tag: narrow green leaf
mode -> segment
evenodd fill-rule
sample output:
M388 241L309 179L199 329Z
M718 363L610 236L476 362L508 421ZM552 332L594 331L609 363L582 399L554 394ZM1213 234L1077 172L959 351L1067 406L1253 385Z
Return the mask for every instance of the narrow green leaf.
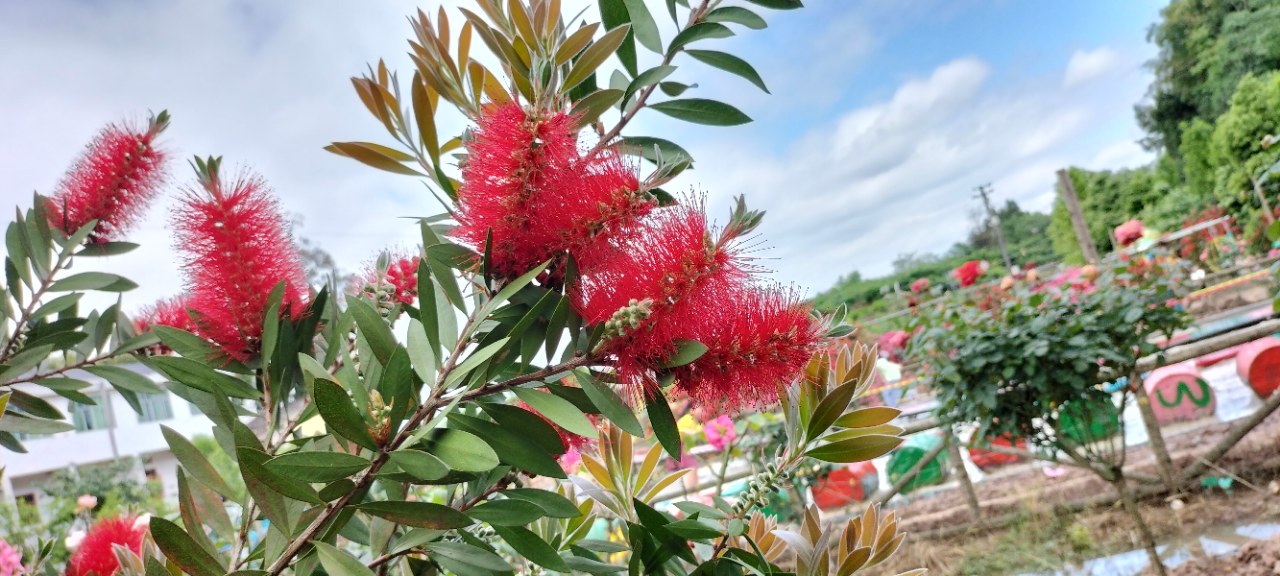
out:
M701 40L726 38L734 36L733 31L722 24L713 22L702 22L689 27L681 31L672 41L668 49L668 53L673 53L690 43Z
M573 64L563 83L562 90L568 90L583 82L611 55L621 46L631 29L631 25L621 25L610 30L584 50Z
M489 360L496 354L505 348L510 339L508 338L502 338L502 339L476 351L452 371L446 379L445 383L446 387L452 385Z
M763 91L769 93L767 86L756 70L746 61L734 55L719 51L690 49L685 51L692 57L706 64L739 76L753 83Z
M515 488L505 490L501 493L507 498L528 501L540 507L546 516L554 518L563 518L570 519L582 516L581 510L570 500L559 494L550 491L532 488Z
M137 284L119 275L102 272L82 272L56 281L48 288L49 292L61 292L94 290L108 292L123 292L137 288Z
M675 352L662 366L662 368L673 368L687 365L695 361L708 351L708 346L694 340L685 340L681 339L674 342L677 348Z
M751 122L751 118L732 106L715 100L692 98L671 100L650 105L649 107L674 118L694 123L713 126L736 126Z
M367 423L357 411L346 390L335 382L325 379L316 379L313 384L314 392L314 402L320 415L331 431L363 447L377 451L377 444L369 432Z
M662 54L663 48L658 28L651 14L645 4L645 0L623 0L630 18L631 27L636 40L644 47L658 54Z
M585 367L573 370L575 378L593 404L610 421L631 435L639 438L645 436L644 429L630 407L607 385L596 380Z
M565 473L556 460L548 451L525 434L510 430L484 419L455 413L448 416L450 426L469 432L479 437L492 447L501 462L537 474L562 479L566 478Z
M411 319L407 331L407 350L415 372L422 381L430 383L435 382L437 366L437 349L431 344L424 325L416 319Z
M816 459L834 463L851 463L868 461L883 455L899 445L903 441L901 437L882 435L868 435L862 437L825 444L807 451L806 455Z
M390 172L400 174L418 176L425 176L421 173L402 164L412 159L412 157L396 150L375 144L360 142L335 142L323 148L331 152L354 159L369 166Z
M265 464L269 470L288 477L311 483L327 483L348 477L370 466L370 461L359 456L337 452L317 451L297 451L274 457Z
M488 523L494 526L521 526L526 525L544 516L542 508L530 502L511 499L497 499L485 501L467 511L468 515L477 520Z
M486 442L479 437L466 431L454 429L437 429L431 431L423 446L426 451L435 456L452 470L463 472L486 472L498 466L500 462L497 454Z
M161 372L176 381L201 391L238 398L257 400L260 395L257 390L239 378L218 372L204 364L187 358L167 356L156 356L146 360Z
M747 1L770 9L785 10L797 9L803 7L802 0L747 0Z
M205 457L188 439L166 426L161 425L161 432L170 449L181 465L191 477L230 500L237 500L237 495Z
M682 441L672 411L664 394L659 390L651 390L646 395L647 399L646 404L647 412L655 435L665 450L674 458L678 460L682 457Z
M390 461L408 474L422 480L429 481L438 480L445 477L449 472L449 467L439 458L427 452L418 450L402 449L389 453ZM496 467L497 460L495 455L493 462Z
M615 89L601 89L593 92L575 102L571 113L578 117L577 126L581 127L589 125L620 101L624 95L624 91Z
M254 478L267 488L281 495L291 499L312 504L325 504L312 487L300 480L274 472L266 467L266 463L271 457L264 452L250 447L240 446L236 450L237 460L243 475Z
M624 102L629 101L631 97L644 88L655 83L659 82L667 77L674 72L678 67L668 65L666 66L657 66L641 73L629 84L623 97Z
M444 530L463 528L475 522L466 515L450 507L429 502L389 501L376 501L353 506L357 510L407 526Z
M427 549L442 557L470 566L493 572L511 572L515 569L499 556L492 552L469 544L442 540L425 545Z
M899 409L884 406L877 406L853 410L837 418L833 425L844 428L863 428L883 425L888 423L902 413Z
M184 572L193 576L222 576L226 568L217 560L211 556L177 525L159 516L153 516L150 521L150 532L157 545L169 561L174 563Z
M548 393L525 388L517 388L513 391L518 398L568 432L589 438L596 437L597 429L580 410L568 401Z
M361 562L346 552L326 543L318 541L311 541L315 548L321 565L329 576L374 576L374 573Z
M530 530L520 527L493 526L494 531L521 556L542 567L552 571L568 573L571 569L555 549Z
M731 23L740 24L748 28L757 30L766 28L767 24L765 20L754 12L746 8L731 6L724 6L713 10L707 13L703 20L708 22Z
M125 368L114 366L90 366L85 368L86 371L105 380L118 388L141 393L161 393L165 390L142 374Z
M359 329L380 363L386 364L397 346L395 338L383 317L363 298L351 298L347 300L348 308Z

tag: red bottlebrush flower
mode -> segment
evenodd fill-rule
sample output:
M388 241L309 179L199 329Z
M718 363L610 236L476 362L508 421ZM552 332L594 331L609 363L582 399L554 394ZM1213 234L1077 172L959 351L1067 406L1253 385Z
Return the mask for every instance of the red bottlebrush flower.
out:
M167 127L169 118L166 112L162 112L151 119L146 132L120 125L111 125L103 129L67 173L54 194L47 200L46 209L50 226L70 235L93 220L98 222L87 240L94 244L121 239L128 228L138 220L148 203L157 195L159 187L165 179L165 153L154 146L155 138Z
M571 303L589 325L605 324L615 336L610 343L619 377L624 382L638 387L653 383L652 368L662 363L676 351L678 338L697 338L688 334L686 328L709 314L722 314L726 295L733 294L746 279L742 259L734 254L730 243L713 240L703 208L695 202L653 211L627 238L594 243L580 251L577 257L580 273L578 281L568 291Z
M309 293L300 257L274 199L263 181L256 177L242 177L226 187L217 173L217 162L210 162L208 171L201 174L201 191L191 190L174 218L179 250L184 253L190 308L195 311L198 332L220 346L229 357L243 362L258 353L269 294L282 280L285 284L282 312L285 308L296 319L303 311Z
M558 435L563 446L562 450L554 455L561 458L571 451L581 451L596 439L582 436L566 430L526 403L522 401L517 403L517 407L536 415L553 428ZM598 424L596 417L593 415L587 415L593 424Z
M188 303L186 297L176 297L158 300L155 304L142 308L134 317L134 325L136 333L146 333L154 326L167 326L191 332L197 331L195 325L187 311Z
M985 261L970 260L966 262L955 269L951 273L952 277L956 279L961 287L968 287L973 285L981 275L985 273L990 265Z
M1118 226L1114 230L1114 235L1117 242L1121 247L1126 247L1134 243L1142 237L1145 229L1141 221L1136 219L1132 219Z
M457 216L459 223L453 234L460 242L481 250L491 232L493 241L491 248L492 272L499 277L516 277L550 257L548 245L531 242L530 231L537 228L532 222L536 196L547 188L547 182L557 172L569 169L579 157L573 116L561 112L546 118L530 116L517 104L488 107L467 144L468 156L462 167L462 183L458 190Z
M558 171L549 176L546 187L534 196L531 205L530 227L524 240L532 246L540 246L548 256L566 251L574 252L594 243L616 238L636 230L636 223L657 206L648 194L640 192L640 185L635 168L614 152L602 152L590 160L580 160L568 169Z
M68 561L64 576L110 576L119 569L119 564L113 549L113 545L125 546L136 553L140 553L143 538L147 530L146 526L135 526L136 518L129 516L121 516L100 520L89 529L83 540Z
M910 285L911 292L918 294L927 291L930 286L930 281L926 278L920 278L913 281Z
M750 287L738 290L701 316L676 327L686 337L707 345L707 351L693 362L673 369L676 387L686 393L700 406L711 411L726 410L733 413L742 409L769 405L777 401L780 386L799 375L822 339L818 325L811 316L809 306L802 303L797 295L788 291Z
M365 271L353 284L354 294L379 301L383 298L384 292L388 303L396 302L406 305L412 305L418 296L417 275L420 260L420 256L392 255L384 268L381 264L382 260L368 267Z

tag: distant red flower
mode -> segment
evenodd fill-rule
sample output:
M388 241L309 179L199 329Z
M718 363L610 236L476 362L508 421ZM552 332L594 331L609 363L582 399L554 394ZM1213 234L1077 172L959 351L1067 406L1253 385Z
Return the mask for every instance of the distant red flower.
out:
M910 340L911 336L908 332L901 330L891 330L881 335L877 340L877 344L879 351L889 359L897 362L901 361L907 344Z
M551 257L549 246L534 241L530 232L536 229L531 222L537 194L546 190L548 180L559 171L570 169L578 156L574 117L562 112L545 118L528 115L518 103L488 107L467 144L468 157L462 166L462 183L458 190L457 218L459 223L452 235L463 243L482 251L487 238L492 233L492 273L500 277L515 277Z
M1144 226L1140 220L1132 219L1118 226L1114 230L1114 235L1117 242L1121 247L1126 247L1132 244L1141 238L1144 232Z
M821 335L810 314L810 307L802 302L796 294L778 289L745 288L732 293L700 318L670 328L683 332L683 338L698 341L709 348L705 353L690 364L674 368L675 386L704 408L734 412L746 408L766 406L777 402L780 385L796 377L808 362L821 340Z
M420 261L420 256L395 255L383 270L379 270L376 264L369 266L356 281L354 287L356 294L377 299L378 291L386 291L390 301L412 306L418 295L417 273Z
M110 576L119 569L119 564L113 549L113 545L121 545L136 553L140 553L143 539L147 529L146 525L135 527L136 518L129 516L120 516L100 520L89 529L83 540L68 561L64 576Z
M165 179L165 153L154 146L155 139L168 125L168 113L162 112L151 119L145 132L122 125L111 125L104 128L73 165L46 204L48 220L51 227L69 235L94 220L98 222L87 241L95 243L120 240L129 227L136 223L149 202L157 195L159 187Z
M188 302L185 297L180 296L160 300L139 310L134 316L133 323L136 334L142 334L151 331L154 326L167 326L190 332L198 332L195 325L187 311ZM171 351L166 345L157 343L145 351L152 354L166 354Z
M267 310L267 299L278 283L285 282L282 313L286 308L295 319L303 312L309 292L300 257L274 199L264 181L255 176L243 176L227 186L221 181L215 166L201 178L201 189L189 191L182 206L176 210L174 220L179 250L184 254L190 308L196 312L195 322L199 333L220 346L229 357L243 361L257 354Z
M919 294L928 290L930 286L930 282L928 278L919 278L910 283L910 288L911 292Z
M981 275L985 273L989 266L986 261L971 260L964 263L952 271L951 274L958 282L961 287L968 287L973 285Z

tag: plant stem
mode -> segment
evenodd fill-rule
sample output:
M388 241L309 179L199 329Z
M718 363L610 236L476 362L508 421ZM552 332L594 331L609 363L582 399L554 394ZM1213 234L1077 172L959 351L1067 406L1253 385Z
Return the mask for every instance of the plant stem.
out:
M613 140L617 138L623 129L646 104L647 100L657 87L659 83L653 83L640 90L633 105L625 111L617 124L602 136L594 148L586 155L587 159L594 158L597 153L610 146ZM708 10L710 0L702 0L701 4L695 9L691 10L688 21L682 31L700 22ZM679 51L672 51L664 55L661 65L668 66Z
M1141 513L1137 508L1135 500L1128 489L1126 481L1122 471L1117 470L1113 484L1119 495L1126 511L1130 516L1139 532L1153 568L1158 576L1165 576L1166 572L1158 553L1154 536Z

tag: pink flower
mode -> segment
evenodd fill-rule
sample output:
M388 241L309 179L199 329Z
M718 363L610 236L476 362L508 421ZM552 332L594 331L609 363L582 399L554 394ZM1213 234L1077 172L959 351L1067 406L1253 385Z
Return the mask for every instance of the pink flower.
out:
M911 335L905 331L901 330L892 330L881 335L877 340L877 344L879 351L889 359L895 361L900 361L907 344L910 340Z
M558 461L565 473L571 475L577 472L581 465L582 459L580 452L575 448L571 448L560 457Z
M1118 226L1114 230L1114 235L1117 242L1122 247L1129 246L1141 238L1144 232L1144 226L1138 219L1132 219Z
M926 278L918 278L910 284L910 288L911 292L919 294L928 290L930 286L930 281Z
M76 501L78 509L82 511L92 510L98 505L98 498L92 495L85 494L78 497Z
M18 576L26 573L22 563L22 556L21 552L12 546L6 541L0 539L0 576Z
M732 421L727 415L721 415L714 419L707 422L704 427L704 431L708 444L715 448L717 451L722 452L728 448L736 437L736 432Z

